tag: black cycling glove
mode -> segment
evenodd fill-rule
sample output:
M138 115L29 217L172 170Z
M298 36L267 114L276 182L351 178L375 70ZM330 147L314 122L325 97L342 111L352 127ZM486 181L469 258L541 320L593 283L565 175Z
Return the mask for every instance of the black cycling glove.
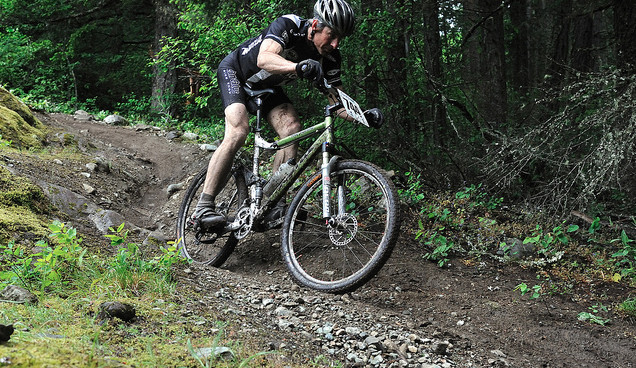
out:
M323 78L323 73L321 65L318 61L312 59L308 59L300 62L296 65L296 71L297 75L301 78L307 79L314 82L321 82Z
M383 115L380 109L376 108L375 108L364 111L364 115L366 119L370 126L377 129L381 127L383 123L384 119Z

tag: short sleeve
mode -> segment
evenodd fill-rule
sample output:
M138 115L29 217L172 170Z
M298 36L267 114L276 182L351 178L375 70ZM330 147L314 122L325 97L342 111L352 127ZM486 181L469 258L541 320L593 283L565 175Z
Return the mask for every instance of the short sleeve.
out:
M301 18L295 15L291 14L280 17L273 21L270 25L266 30L264 35L264 39L271 39L275 41L285 48L289 44L292 34L297 34L299 29L301 25Z

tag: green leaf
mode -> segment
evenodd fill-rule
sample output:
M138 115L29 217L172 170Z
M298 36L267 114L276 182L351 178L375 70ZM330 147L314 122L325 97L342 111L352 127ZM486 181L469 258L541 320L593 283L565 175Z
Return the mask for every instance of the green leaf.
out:
M621 235L621 242L625 245L626 245L634 240L629 239L629 238L626 233L625 230L622 230Z
M535 243L539 242L540 238L540 235L538 235L534 237L527 237L524 239L523 244L531 243Z

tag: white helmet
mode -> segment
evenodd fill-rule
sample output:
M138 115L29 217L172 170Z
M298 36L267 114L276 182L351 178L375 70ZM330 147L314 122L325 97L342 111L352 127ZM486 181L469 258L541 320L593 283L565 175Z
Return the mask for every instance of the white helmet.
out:
M355 23L355 16L353 10L349 4L343 0L317 0L314 6L314 17L327 26L333 29L336 34L343 37L353 34Z

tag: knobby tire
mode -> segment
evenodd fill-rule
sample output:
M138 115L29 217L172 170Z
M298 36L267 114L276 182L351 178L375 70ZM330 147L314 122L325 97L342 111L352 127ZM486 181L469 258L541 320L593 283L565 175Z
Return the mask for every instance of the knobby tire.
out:
M286 214L281 235L281 250L283 258L293 279L301 285L324 292L343 293L354 290L361 286L378 272L390 256L399 235L400 218L397 192L393 183L383 170L367 162L355 160L341 160L336 163L331 173L331 184L330 199L334 216L339 219L340 225L338 229L329 229L322 215L322 186L321 173L317 173L302 186L292 201ZM337 195L339 185L346 200L338 211Z
M211 233L205 233L197 239L197 234L190 224L190 220L202 191L207 172L207 167L196 175L186 191L181 204L178 216L176 234L179 248L183 256L199 264L217 267L221 266L231 254L239 240L231 233L219 235ZM216 210L226 215L231 221L247 197L247 189L243 174L237 170L233 170L225 186L216 198Z

